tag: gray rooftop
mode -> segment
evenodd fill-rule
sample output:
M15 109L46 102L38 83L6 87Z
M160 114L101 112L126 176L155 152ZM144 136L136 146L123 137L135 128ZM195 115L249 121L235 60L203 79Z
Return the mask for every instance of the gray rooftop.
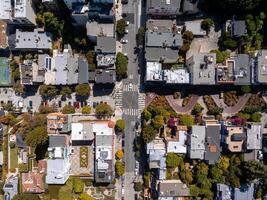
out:
M183 42L182 36L179 34L174 34L170 32L147 31L146 34L146 46L149 47L158 47L167 48L165 47L172 48L177 48L182 46Z
M148 31L156 31L156 30L160 32L170 32L172 27L174 26L172 25L176 25L176 20L164 19L148 19L146 23L146 27Z
M18 191L19 178L17 176L11 175L6 181L3 187L3 190L7 196L11 199L13 199L13 198L17 193L18 195L19 189Z
M197 14L199 12L198 3L199 5L199 0L184 0L183 7L183 13L188 14Z
M234 71L235 79L235 85L250 85L251 83L251 63L250 56L247 54L238 54L234 57L235 63Z
M66 146L66 140L64 135L49 135L49 147L62 147Z
M114 53L115 55L116 51L116 39L113 37L97 37L97 45L95 47L95 51L99 50L102 53Z
M247 33L246 24L245 20L232 20L231 27L231 32L233 37L238 37L245 36Z
M216 200L230 200L231 198L231 189L228 185L222 184L218 184L216 185L217 187Z
M214 53L197 53L187 59L186 64L188 68L191 73L191 78L190 78L193 85L214 85L215 83L215 70L216 58L216 54Z
M89 76L88 73L88 63L86 59L81 57L79 57L78 60L78 66L79 70L78 75L78 84L88 83Z
M240 187L242 188L234 188L233 191L233 200L252 200L255 198L253 197L254 191L254 184L250 184L252 185L244 185Z
M256 76L256 81L259 83L265 83L266 85L267 81L267 50L260 50L256 58L256 72L255 70Z
M159 199L161 199L161 197L166 197L164 198L171 197L183 197L190 196L189 188L184 184L177 180L166 180L164 181L159 181L158 187L158 191Z
M101 69L103 70L97 70L97 72L95 74L95 82L101 84L101 83L104 84L111 84L115 83L116 79L116 74L115 70L107 70Z
M220 146L221 136L221 125L219 124L215 124L217 125L207 125L206 128L206 141L204 158L208 163L209 164L216 164L220 157L221 148Z
M205 126L193 125L195 126L192 126L189 142L189 155L190 159L204 159L205 145L205 140L206 130Z
M165 48L148 47L147 46L145 57L146 57L146 61L155 61L159 62L160 61L164 63L173 63L177 62L178 56L178 54L179 50L174 50L169 48L163 49Z
M112 141L113 143L113 138L112 140L113 136L111 135L96 135L95 140L95 145L98 146L111 146L113 145Z
M99 36L114 37L115 30L114 25L113 23L99 23L95 21L91 21L93 22L87 22L86 26L87 32L87 36L92 36L96 37Z
M259 149L259 151L262 147L262 137L261 128L261 124L248 124L247 127L247 143L246 148L250 150Z
M174 16L180 13L180 8L181 0L148 0L147 3L148 14L164 16Z
M201 24L202 20L195 20L193 21L189 21L185 22L185 27L187 31L190 31L194 34L192 35L199 36L204 36L206 35L206 31L201 28Z

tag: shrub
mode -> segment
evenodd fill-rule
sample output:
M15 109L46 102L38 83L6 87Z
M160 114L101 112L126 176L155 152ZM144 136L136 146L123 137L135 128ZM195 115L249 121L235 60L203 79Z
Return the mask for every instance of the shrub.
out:
M111 107L106 103L101 103L96 107L95 111L98 118L100 118L111 117L111 116L113 113L113 111Z
M116 121L116 127L115 125L116 129L116 130L121 131L123 131L125 128L125 121L122 119L120 119Z
M125 166L123 162L117 160L115 164L115 172L117 176L122 176L124 174L125 170Z
M209 114L214 115L218 115L222 113L223 112L223 108L219 107L214 107L209 109Z
M12 149L15 148L16 144L16 142L13 141L9 142L10 149L11 147Z
M141 191L142 191L143 187L142 183L140 182L135 182L134 185L134 190L138 192Z
M143 128L142 133L142 137L145 143L149 143L150 142L154 139L155 139L156 135L156 131L154 129L151 125L147 125Z
M75 113L75 107L70 105L66 105L62 108L61 112L64 114L71 114Z
M192 111L193 116L194 115L198 115L202 113L200 112L202 112L204 108L198 103L194 106L194 107Z
M124 153L120 148L116 153L116 157L119 161L120 160L123 158L124 154Z
M76 86L75 89L76 94L83 97L89 96L90 94L91 89L89 84L80 84Z
M241 90L243 93L247 93L251 92L251 87L248 85L243 85L242 87L241 85Z
M261 121L261 117L262 117L261 113L255 112L257 113L253 113L251 116L251 118L252 122L260 122Z
M214 25L214 21L210 18L206 18L208 19L204 19L201 23L201 28L206 31L209 32L211 27Z
M85 114L90 114L91 110L91 107L86 105L87 106L83 106L82 109L82 113Z
M184 114L186 115L182 115L180 118L180 124L182 125L186 125L184 126L190 127L194 124L194 120L192 116L190 115Z

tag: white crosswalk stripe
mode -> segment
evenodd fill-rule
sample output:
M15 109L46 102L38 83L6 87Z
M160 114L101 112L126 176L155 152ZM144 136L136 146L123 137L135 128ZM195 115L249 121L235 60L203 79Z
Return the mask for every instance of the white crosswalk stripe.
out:
M123 92L120 88L119 90L117 90L115 94L115 99L114 97L115 101L115 106L120 107L122 107L122 98Z
M139 94L138 99L138 106L139 110L141 110L142 111L145 107L145 94Z
M139 116L140 114L140 110L138 109L127 108L123 108L123 112L125 115L132 116Z
M123 84L123 91L127 92L130 91L138 91L138 85L129 84L125 84L124 86Z

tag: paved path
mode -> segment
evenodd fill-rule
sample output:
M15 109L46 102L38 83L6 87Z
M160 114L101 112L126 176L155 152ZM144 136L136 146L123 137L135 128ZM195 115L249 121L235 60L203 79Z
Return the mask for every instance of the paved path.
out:
M243 96L239 98L239 100L236 105L231 107L227 107L224 109L224 113L230 115L234 114L238 112L244 107L246 103L249 99L251 96L251 94L247 94L243 95Z
M199 98L199 96L197 95L192 95L187 105L186 106L182 106L177 103L177 102L173 97L173 95L170 95L166 96L166 98L169 104L174 110L175 112L180 113L187 113L191 112L192 108L193 109Z
M225 109L228 107L224 102L224 100L220 98L218 94L214 95L211 95L212 99L213 99L217 106Z
M146 97L145 98L145 106L148 107L149 105L157 96L155 93L147 93Z

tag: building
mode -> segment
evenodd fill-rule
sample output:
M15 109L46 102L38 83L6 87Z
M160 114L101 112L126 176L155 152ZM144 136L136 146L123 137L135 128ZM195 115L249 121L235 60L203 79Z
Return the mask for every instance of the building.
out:
M73 4L78 3L85 3L85 0L64 0L64 2L68 8L69 10L73 10ZM54 1L56 0L52 0Z
M87 31L87 35L90 41L96 42L97 38L97 36L111 37L115 37L115 28L114 23L102 23L95 21L89 21L88 23L87 21L86 27Z
M201 26L202 20L195 20L193 21L186 21L185 24L185 30L188 31L192 32L195 37L202 37L207 35L206 31L201 28ZM185 2L187 2L186 0Z
M36 18L34 6L32 0L15 0L14 9L14 14L13 23L20 24L25 24L34 25L36 24L35 19Z
M146 65L146 74L145 78L146 82L161 82L163 81L163 77L162 64L159 62L147 62Z
M252 200L255 198L253 197L254 191L254 184L248 185L241 185L241 187L239 188L231 188L230 186L223 184L217 184L217 187L216 200Z
M104 121L100 122L101 121L98 122L93 124L93 132L95 135L95 172L94 174L95 178L95 182L100 183L110 183L113 181L114 177L114 162L113 162L115 158L114 147L114 123L110 121Z
M188 68L190 72L190 76L191 84L196 85L214 85L215 83L215 70L216 58L216 54L214 53L197 53L193 55L186 60L186 65Z
M243 146L246 139L246 135L243 127L241 126L224 125L222 129L222 140L226 147L230 152L242 152L243 150Z
M190 191L186 184L183 183L179 180L159 180L161 181L157 181L158 199L159 200L175 200L180 198L178 197L189 197L190 195Z
M79 122L75 122L71 124L71 142L72 146L78 146L87 145L91 145L94 139L93 128L95 122L86 121L83 121ZM74 116L73 117L74 119Z
M41 160L39 161L38 162L38 167L34 168L33 170L26 173L21 173L22 183L22 192L35 193L44 193L45 191L45 184L44 179L46 171L46 162L45 160Z
M182 154L186 154L187 152L187 147L186 143L187 139L187 131L185 130L178 130L177 129L175 137L173 134L172 138L167 138L165 137L167 145L167 153L173 153Z
M205 141L206 141L205 147L204 160L210 165L215 164L219 161L221 150L221 124L216 120L210 119L212 120L206 120L204 121L206 128L206 137Z
M146 151L148 156L148 160L149 168L152 169L157 169L159 174L159 180L163 180L166 179L166 150L164 141L161 139L155 139L149 143L147 143L146 147Z
M232 200L231 195L231 189L228 185L222 184L218 184L216 185L217 191L216 196L216 200Z
M46 183L49 184L65 184L68 179L70 175L70 161L71 149L69 145L69 140L67 136L65 135L49 135L48 160L47 158L47 168Z
M42 65L45 70L45 84L47 85L51 84L52 85L70 85L79 83L79 84L88 82L88 64L84 57L80 57L77 55L73 55L70 46L67 47L69 48L65 47L63 52L62 53L57 50L53 50L53 56L51 57L48 55L40 55L38 59L39 59L39 63Z
M22 85L32 85L41 84L44 82L44 78L45 72L44 68L40 67L41 66L31 60L24 60L22 64L21 62L19 66L20 74L20 81Z
M262 137L261 124L259 123L247 123L246 132L246 139L247 137L246 144L246 149L249 150L261 150L262 148Z
M197 0L185 0L183 3L182 10L183 8L183 14L191 15L198 14L200 10L199 9L199 2L201 1Z
M180 8L181 0L149 0L151 1L147 1L147 14L151 16L153 18L174 18L178 15L180 14Z
M3 0L1 1L0 12L0 20L5 20L3 21L10 22L12 19L12 9L11 0Z
M255 83L258 84L267 84L267 50L260 50L257 55L255 59L255 67L254 72L255 70Z
M113 0L89 0L89 6L88 4L89 9L88 16L89 17L89 21L96 21L100 23L114 23L115 15L115 11L113 5Z
M206 133L205 126L201 125L194 125L191 130L188 141L189 141L188 148L188 154L190 159L197 159L202 160L204 159L205 147L205 143Z
M13 199L14 196L18 194L19 190L19 177L17 176L11 175L5 182L4 186L3 187L4 195L4 199Z
M79 2L77 3L73 3L72 10L73 10L71 14L73 21L73 25L78 26L80 26L85 27L87 22L88 22L88 16L89 8L88 4L86 4L83 2Z
M232 37L238 38L239 37L245 36L247 35L246 22L245 20L237 20L233 19L231 22L231 33Z
M247 54L237 54L234 58L234 70L235 80L234 84L237 85L249 85L252 83L251 60L249 55Z
M68 115L60 113L49 113L47 116L47 133L50 134L60 134L69 133L71 130L71 125L70 123L71 119L71 115Z
M30 32L26 32L19 30L21 29L16 29L16 33L12 35L9 36L9 45L11 50L14 51L47 51L51 49L52 49L52 37L51 33L42 31L38 29L34 29L34 31Z

